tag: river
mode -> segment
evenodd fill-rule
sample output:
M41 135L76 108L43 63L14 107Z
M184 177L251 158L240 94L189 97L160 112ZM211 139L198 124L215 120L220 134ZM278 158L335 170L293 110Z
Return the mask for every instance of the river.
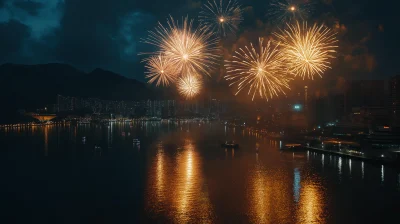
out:
M284 142L269 139L239 128L231 128L215 123L189 122L148 122L118 123L108 125L61 125L0 129L0 141L2 180L1 219L19 223L145 223L153 222L168 223L378 223L394 223L400 213L400 175L398 170L334 156L310 152L282 152L278 149ZM235 140L241 147L235 150L222 148L220 144L226 140ZM140 139L140 147L132 143L134 139ZM96 145L102 149L94 150Z

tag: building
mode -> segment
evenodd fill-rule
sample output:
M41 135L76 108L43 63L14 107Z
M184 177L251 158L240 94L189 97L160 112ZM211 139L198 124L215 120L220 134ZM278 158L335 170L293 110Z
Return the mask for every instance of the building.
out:
M305 86L304 89L304 108L306 112L308 109L308 105L309 107L308 102L308 86Z
M167 103L166 108L167 106L167 116L170 117L174 117L176 114L176 105L175 100L170 100L166 101Z
M352 112L352 108L371 107L385 107L385 80L354 80L349 82L345 95L345 99L346 113L348 114Z
M399 125L400 123L400 75L397 76L393 77L392 77L389 82L389 103L390 101L389 109L393 124Z
M57 103L58 107L57 112L72 111L73 111L73 98L69 97L65 97L61 95L58 95L57 98Z
M56 105L56 112L64 112L68 113L83 112L87 114L114 114L114 116L131 117L150 117L169 118L179 116L209 116L214 118L218 118L222 114L228 111L226 102L217 99L197 100L184 100L177 102L174 100L154 100L132 101L118 101L102 100L95 98L79 98L58 95L58 102Z

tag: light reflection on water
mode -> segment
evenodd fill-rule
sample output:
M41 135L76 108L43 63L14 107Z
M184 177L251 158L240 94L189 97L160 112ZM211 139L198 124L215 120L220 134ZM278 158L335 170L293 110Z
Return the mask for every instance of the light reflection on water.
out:
M171 158L164 147L161 141L157 146L156 156L154 160L155 164L150 166L150 170L148 175L147 196L147 208L153 212L164 212L166 207L172 208L172 211L167 211L168 216L177 223L187 223L193 221L204 223L212 223L212 208L210 204L207 190L207 186L202 175L201 170L202 162L197 149L191 140L186 139L181 147L177 146L168 149L176 151L175 158Z
M144 211L142 219L149 222L182 223L335 223L339 217L349 213L345 205L351 204L356 209L352 210L351 216L358 217L360 221L372 221L375 217L369 214L382 214L383 219L394 215L388 207L400 205L399 201L391 201L400 196L400 173L388 167L373 165L359 161L329 155L329 159L323 154L308 151L304 152L282 152L278 149L286 142L267 139L256 133L228 128L214 124L204 125L185 123L138 122L131 124L89 125L81 126L67 125L24 128L0 130L0 148L7 149L8 145L15 145L11 150L26 148L26 152L35 153L45 157L47 161L66 155L72 159L70 164L82 160L79 155L87 156L82 164L86 165L98 160L93 154L93 145L103 146L102 156L106 162L107 170L115 169L115 175L122 175L115 179L108 177L94 169L94 173L82 174L81 169L75 169L77 173L71 173L70 176L87 175L83 179L90 179L94 176L104 177L104 182L111 183L124 194L129 195L122 180L138 182L137 194L143 195L143 199L136 199L141 207L135 209ZM97 183L94 188L101 192L96 200L104 200L108 202L105 198L113 198L113 194ZM240 144L240 150L224 149L219 145L227 140L234 140ZM140 152L133 148L132 140L136 138L141 140ZM46 176L42 168L40 179L51 179L52 175ZM18 159L9 159L10 164L18 164L23 167ZM111 206L106 203L98 205L95 200L91 206ZM54 189L58 192L69 192L68 189ZM84 145L81 141L84 135L88 139ZM135 164L134 173L127 172ZM35 166L28 166L26 170L35 169ZM41 201L52 200L44 196ZM39 164L44 161L39 160L32 163ZM135 210L126 206L126 211ZM340 219L341 223L346 223L346 219ZM125 204L116 205L124 208ZM67 172L74 172L66 168ZM111 202L118 203L118 199ZM59 184L53 185L62 188ZM139 178L144 175L144 180Z
M319 186L314 183L305 180L301 191L300 204L298 212L298 218L297 223L326 223L325 216L326 214L323 213L323 208L325 203L322 198L320 186Z
M298 203L299 201L300 195L301 181L300 172L298 168L295 168L294 171L294 181L293 185L294 197L295 202Z

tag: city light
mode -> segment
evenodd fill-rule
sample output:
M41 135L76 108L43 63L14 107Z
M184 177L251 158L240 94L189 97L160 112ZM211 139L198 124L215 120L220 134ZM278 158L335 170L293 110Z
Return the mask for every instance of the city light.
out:
M293 106L293 109L296 111L300 111L302 108L303 107L299 104L297 104Z

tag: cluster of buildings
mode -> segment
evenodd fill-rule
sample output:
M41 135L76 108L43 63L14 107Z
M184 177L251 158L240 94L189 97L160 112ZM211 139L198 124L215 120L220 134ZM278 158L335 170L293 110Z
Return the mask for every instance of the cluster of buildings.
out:
M340 93L332 94L322 97L316 99L314 106L316 110L317 123L323 124L332 121L338 121L343 124L349 124L370 127L382 126L386 125L391 126L400 126L400 76L396 76L391 78L388 82L384 80L356 80L346 83L344 91Z
M255 108L251 106L245 108L237 103L208 98L193 100L156 100L134 101L115 101L92 98L83 98L58 95L56 104L46 106L46 113L60 113L109 114L126 118L133 117L152 117L163 118L186 117L201 117L218 118L222 115L227 115L229 110L230 117L240 117L250 123L255 111L257 118L256 122L262 126L282 128L289 127L307 129L332 124L346 126L356 126L368 128L382 126L400 126L400 76L394 76L389 81L381 80L356 80L346 81L340 90L330 90L320 93L315 89L305 86L299 87L286 97L275 101L263 102ZM232 114L235 106L237 111Z
M381 80L357 80L347 81L340 90L326 91L323 93L319 93L315 90L311 91L309 87L305 86L301 88L297 88L293 94L284 99L280 100L274 104L272 102L267 108L261 109L256 120L261 120L269 126L284 127L293 127L303 129L308 129L312 127L324 126L332 124L346 126L356 126L368 128L383 126L400 126L400 76L394 76L389 81Z
M180 116L206 116L214 118L218 118L219 116L227 111L226 104L216 99L206 99L191 101L161 100L129 101L119 101L103 100L95 98L83 98L58 95L57 98L57 104L47 106L46 109L50 113L73 113L96 114L112 114L113 116L128 117L146 117L169 118Z

